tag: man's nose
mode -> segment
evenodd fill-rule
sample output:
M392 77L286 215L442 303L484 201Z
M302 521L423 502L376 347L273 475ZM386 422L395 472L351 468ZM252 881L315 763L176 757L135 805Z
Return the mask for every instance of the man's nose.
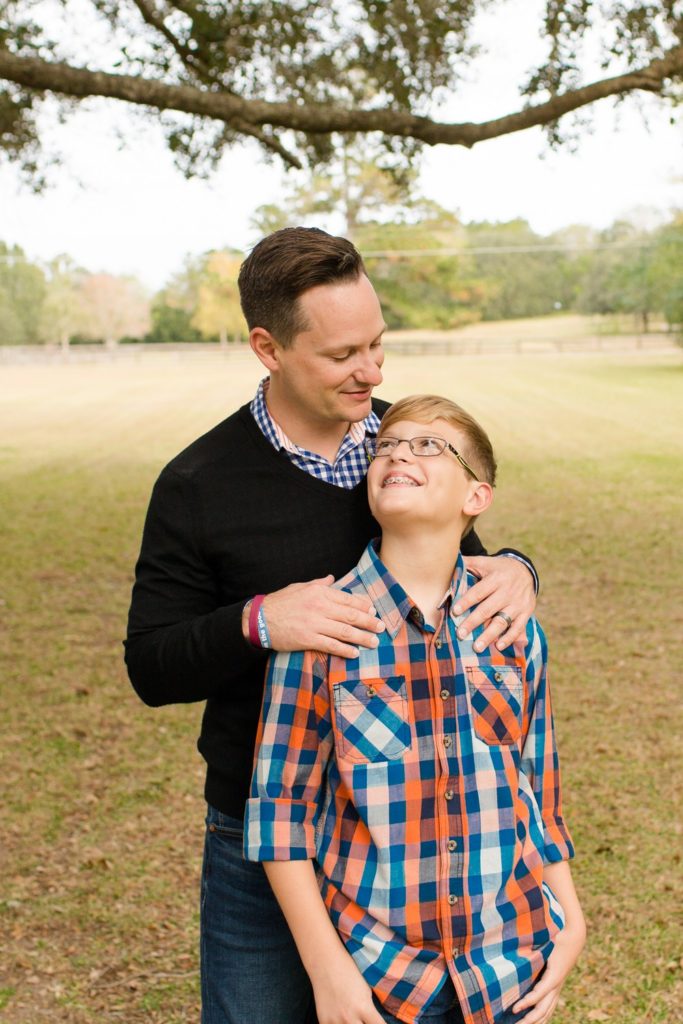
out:
M381 384L383 380L381 369L384 357L383 353L379 354L370 351L365 358L362 364L356 372L356 377L364 383L374 386Z

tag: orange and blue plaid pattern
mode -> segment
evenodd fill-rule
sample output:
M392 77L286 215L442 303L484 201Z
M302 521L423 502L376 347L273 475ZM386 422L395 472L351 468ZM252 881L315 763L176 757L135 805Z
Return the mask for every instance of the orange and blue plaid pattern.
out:
M382 564L371 543L356 568L337 585L350 592L369 595L386 627L375 650L361 648L358 658L347 660L313 651L276 655L269 664L250 801L245 818L245 855L252 861L315 859L324 903L350 954L386 1009L404 1022L418 1021L450 974L467 1024L490 1024L526 991L545 963L564 919L558 902L543 878L543 864L573 857L572 841L562 818L559 768L546 674L546 644L538 622L529 622L525 640L501 652L474 653L472 637L460 642L455 633L460 620L450 609L469 582L460 557L442 606L442 622L434 630Z

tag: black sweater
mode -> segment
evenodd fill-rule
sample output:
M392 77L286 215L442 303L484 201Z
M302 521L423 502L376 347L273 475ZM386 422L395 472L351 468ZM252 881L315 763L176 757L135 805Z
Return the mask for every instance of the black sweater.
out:
M141 699L150 706L206 700L198 747L207 763L206 800L224 813L241 818L251 776L254 741L261 704L266 653L253 648L242 636L241 618L244 602L255 594L272 592L289 584L333 574L338 579L356 563L369 540L380 532L368 509L366 481L349 490L323 482L295 467L284 453L273 448L255 422L247 405L193 443L167 465L155 484L147 515L130 608L125 657L131 682ZM487 553L473 531L463 541L464 554ZM388 405L375 399L372 406L381 417Z

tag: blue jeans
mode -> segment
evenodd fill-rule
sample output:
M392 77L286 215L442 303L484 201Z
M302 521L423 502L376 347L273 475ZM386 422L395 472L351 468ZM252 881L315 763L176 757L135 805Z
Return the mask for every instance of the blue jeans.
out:
M200 931L201 957L202 1024L316 1024L311 986L288 928L261 865L245 861L242 852L243 823L209 807L202 874Z
M463 1024L463 1017L452 981L448 978L436 997L419 1019L423 1021L429 1024ZM516 1014L511 1010L507 1010L496 1020L496 1024L517 1024L529 1010ZM374 997L375 1007L387 1024L402 1024L399 1020L382 1008L378 1000Z

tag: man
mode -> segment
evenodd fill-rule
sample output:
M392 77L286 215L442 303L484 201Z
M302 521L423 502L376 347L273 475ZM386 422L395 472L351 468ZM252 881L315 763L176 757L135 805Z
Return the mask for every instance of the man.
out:
M331 583L354 564L377 529L366 502L364 438L375 435L387 404L372 398L372 390L382 382L384 318L358 252L348 241L314 229L292 227L263 238L242 266L238 283L252 349L269 372L254 400L188 447L162 471L151 497L133 591L125 659L134 689L148 705L207 701L198 746L207 763L205 792L208 808L201 902L202 1024L301 1024L312 1004L310 987L292 939L260 865L248 864L242 858L242 830L268 649L287 651L310 648L353 658L360 648L377 646L382 625L369 602L333 589ZM483 578L460 602L460 611L479 603L462 628L465 633L491 619L478 642L483 648L494 641L506 647L522 633L535 604L533 569L518 556L489 558L474 532L462 546L470 568Z

